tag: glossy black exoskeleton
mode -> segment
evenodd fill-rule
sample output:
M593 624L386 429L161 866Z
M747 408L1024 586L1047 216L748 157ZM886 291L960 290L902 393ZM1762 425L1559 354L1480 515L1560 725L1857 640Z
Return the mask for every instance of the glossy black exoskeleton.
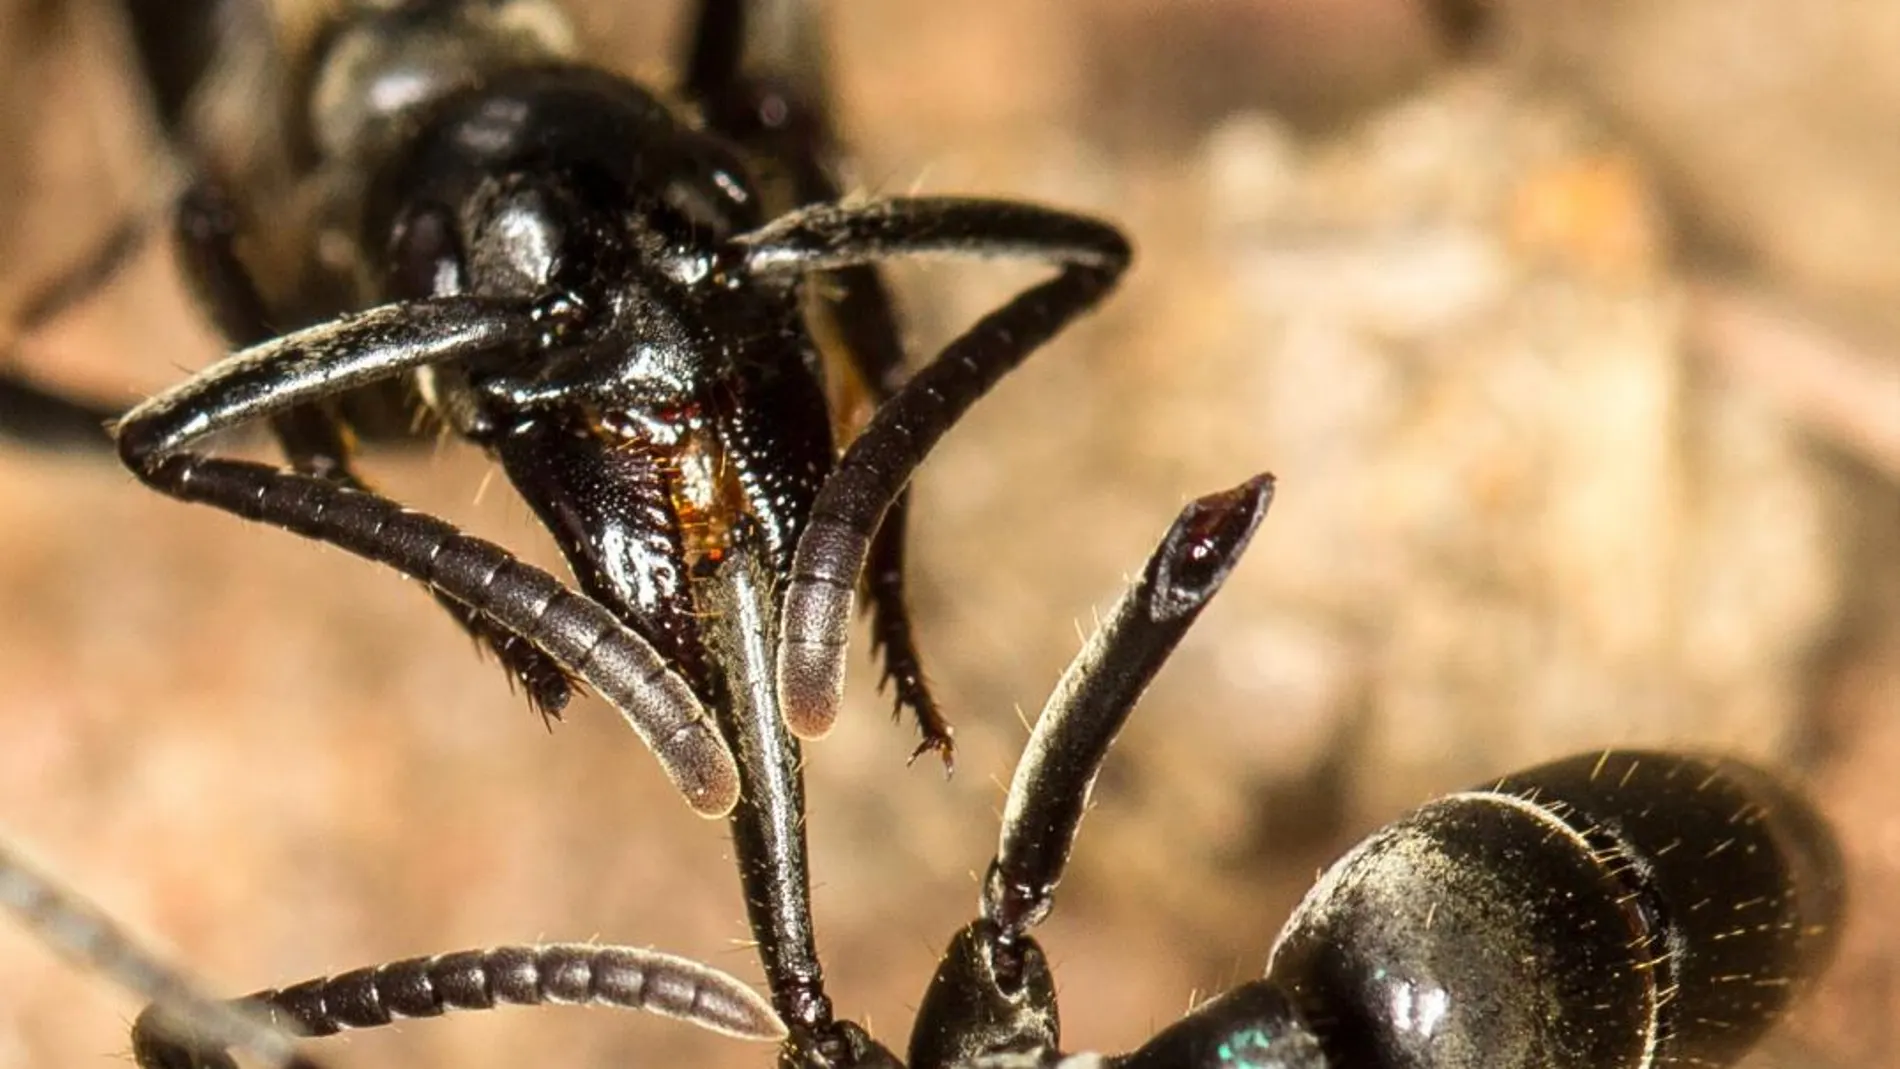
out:
M1731 1064L1748 1050L1831 955L1843 909L1841 864L1831 834L1805 802L1766 773L1733 760L1664 752L1616 751L1556 761L1429 804L1365 840L1321 879L1286 927L1274 949L1266 981L1290 996L1340 1065L1586 1067Z
M1264 975L1207 1001L1129 1054L1064 1054L1053 972L1032 931L1050 914L1097 771L1141 692L1238 560L1272 494L1265 478L1188 505L1128 593L1067 670L1036 724L1008 792L997 853L982 884L979 917L955 935L923 997L904 1060L849 1021L819 1031L788 1021L782 1066L938 1069L1607 1069L1732 1065L1778 1018L1831 955L1843 909L1840 861L1829 830L1801 798L1764 772L1728 759L1662 752L1613 751L1552 762L1428 804L1363 841L1321 878L1283 930ZM228 1065L221 1048L235 1040L270 1055L286 1046L272 1026L318 1035L481 1003L466 979L440 999L421 977L439 963L410 963L258 995L231 1010L180 992L142 1018L135 1050L143 1066ZM701 980L719 1013L680 1013L705 1025L765 1036L767 1027L745 1021L744 999L714 973ZM732 636L758 635L755 625L735 612ZM574 973L563 988L572 999L589 988ZM539 976L511 951L519 982ZM442 959L466 969L471 955Z
M238 352L130 411L115 424L118 455L146 485L341 547L420 579L457 621L493 651L545 713L558 713L576 680L589 685L628 719L695 811L730 816L749 908L778 1010L795 1027L823 1033L831 1024L809 920L800 759L793 737L823 735L835 715L854 594L865 582L889 679L947 761L951 736L924 687L902 601L901 535L906 481L938 438L996 381L1111 289L1129 262L1129 245L1112 225L1030 204L948 198L838 199L820 83L791 60L810 59L813 16L804 3L704 0L692 25L680 106L574 56L571 33L549 0L359 0L338 5L302 48L258 92L251 121L284 142L278 168L241 165L193 142L191 115L234 26L263 20L253 0L124 0L160 121L173 131L193 175L174 220L183 266L203 305ZM357 474L351 443L394 387L411 389L438 423L493 455L563 549L579 591L496 546L379 495ZM1059 271L977 322L908 380L878 262L919 255L1035 258ZM840 339L847 372L881 405L847 450L835 448L817 333ZM0 425L83 424L91 412L14 384L0 395ZM203 452L214 434L267 421L289 462L285 468Z
M190 141L191 102L219 49L191 42L262 18L243 0L125 1L160 120L180 139L194 175L175 219L186 274L219 327L244 350L130 412L116 424L120 455L151 486L333 542L416 576L525 683L537 707L558 713L575 678L596 686L643 733L696 809L724 814L739 792L729 743L706 720L733 672L708 660L694 583L734 553L755 553L787 588L770 668L789 724L802 736L823 734L835 714L846 620L866 560L888 673L924 728L924 746L949 752L949 733L923 686L901 600L899 524L904 483L936 439L997 379L1106 293L1126 266L1129 247L1110 225L1020 203L936 198L838 201L819 84L752 69L750 55L797 53L812 31L805 5L782 2L763 20L737 0L708 0L693 26L682 111L639 85L573 58L570 31L546 0L368 0L342 5L286 79L298 87L281 110L260 102L259 124L282 126L286 175L229 162ZM408 382L443 425L491 452L559 540L587 597L576 599L496 549L393 513L354 473L349 429L363 393ZM1062 270L985 318L900 389L902 353L876 263L914 255L1028 257ZM841 339L849 374L884 405L842 458L835 451L813 318ZM215 432L267 418L292 464L283 472L201 456L192 448ZM0 427L29 436L57 401L14 391L0 405Z

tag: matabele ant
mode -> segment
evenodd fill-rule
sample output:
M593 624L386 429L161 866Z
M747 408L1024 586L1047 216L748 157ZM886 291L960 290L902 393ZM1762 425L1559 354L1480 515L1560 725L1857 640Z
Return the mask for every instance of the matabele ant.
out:
M0 857L0 896L74 953L161 999L134 1026L134 1052L143 1069L229 1068L228 1045L243 1045L280 1065L312 1066L290 1039L505 1003L582 1002L655 1010L740 1036L781 1041L781 1066L1030 1069L1612 1069L1733 1064L1777 1019L1831 955L1842 910L1840 861L1828 829L1799 796L1761 770L1719 757L1614 750L1552 762L1428 804L1363 841L1321 877L1281 933L1263 977L1222 992L1123 1056L1064 1053L1052 970L1032 931L1050 914L1098 770L1141 693L1237 562L1271 500L1272 482L1264 477L1191 503L1176 520L1132 587L1070 665L1039 717L1008 791L997 852L981 885L978 917L954 936L923 996L904 1059L851 1021L787 1022L740 982L702 965L619 947L512 948L396 963L217 1004L137 954L98 920Z
M797 1029L824 1030L832 1017L810 930L799 738L823 736L836 718L855 596L863 578L887 678L921 725L923 749L951 755L951 731L926 689L902 596L905 485L930 448L1000 378L1110 291L1130 262L1129 243L1111 224L1029 203L953 198L840 199L809 4L703 0L691 25L678 106L657 92L576 57L568 24L549 0L362 0L339 4L299 48L267 58L264 83L246 85L249 126L282 133L276 167L232 164L194 135L193 98L224 62L248 70L242 30L269 20L246 0L124 0L158 118L174 136L192 179L177 204L174 232L185 276L236 352L114 421L117 454L150 487L338 546L414 577L522 683L536 708L558 714L577 681L591 687L628 720L695 812L729 817L750 917L778 1012ZM358 473L351 443L381 409L406 407L406 390L446 429L489 452L554 536L580 585L577 590L499 547L376 493ZM1058 271L986 315L910 376L878 263L917 255L1030 258ZM819 333L837 339L845 374L879 405L842 453L834 445ZM100 413L15 379L0 394L0 426L71 429ZM283 467L201 452L214 434L265 421L288 461Z

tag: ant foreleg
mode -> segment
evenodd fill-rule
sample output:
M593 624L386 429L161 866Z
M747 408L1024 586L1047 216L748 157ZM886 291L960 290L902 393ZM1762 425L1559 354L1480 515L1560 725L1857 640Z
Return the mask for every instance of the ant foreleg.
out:
M464 298L435 298L384 307L297 332L241 352L134 409L118 426L120 456L143 482L182 500L204 503L335 545L424 581L527 641L600 693L638 732L693 808L704 815L724 815L736 801L739 787L732 756L692 690L647 641L620 622L611 611L491 543L472 538L445 521L402 508L387 498L302 474L187 451L193 443L213 433L420 367L531 345L535 326L520 302Z
M733 241L727 270L735 275L803 274L916 255L1027 257L1051 261L1062 268L1056 277L1023 292L957 337L882 407L846 452L815 501L810 526L799 542L786 590L780 652L781 704L794 733L815 738L829 730L841 698L844 656L855 591L879 522L935 442L991 387L1050 337L1101 300L1124 272L1131 255L1126 239L1113 226L1080 216L1011 202L937 198L912 198L803 209Z
M218 185L202 179L189 186L174 207L174 239L181 271L215 326L229 344L240 349L265 343L277 334L265 303L235 247L238 225L235 210ZM478 645L491 651L513 680L520 680L532 708L548 719L557 719L571 697L572 680L559 665L528 641L441 590L430 587L431 596ZM342 420L322 401L313 401L270 416L270 428L293 471L361 491L373 490L353 467L350 437Z

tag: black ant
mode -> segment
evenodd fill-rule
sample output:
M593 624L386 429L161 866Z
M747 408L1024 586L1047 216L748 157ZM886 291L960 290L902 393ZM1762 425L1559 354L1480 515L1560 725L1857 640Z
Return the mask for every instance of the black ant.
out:
M176 205L175 237L188 281L236 353L125 414L114 426L119 457L150 487L342 547L415 577L520 680L537 709L557 715L578 680L600 693L637 730L694 811L730 818L751 918L779 1012L798 1028L823 1029L831 1019L810 929L798 737L822 736L835 718L855 591L864 577L887 676L921 725L924 749L951 755L951 732L925 687L902 598L904 486L931 446L1001 377L1109 292L1129 263L1129 243L1111 224L1030 204L954 198L841 199L828 162L834 148L816 85L759 66L798 54L813 14L795 3L766 19L741 0L704 0L692 25L679 109L638 84L571 57L572 34L548 0L365 0L341 6L291 72L290 114L264 117L287 130L289 178L225 173L211 152L193 153L184 118L241 3L128 0L124 7L160 117L184 143L193 180ZM492 544L378 494L356 473L351 440L392 387L412 389L445 428L488 451L558 540L581 591ZM874 265L913 255L1030 258L1059 270L977 322L907 380L891 305ZM816 320L841 339L850 372L880 406L842 455L834 448ZM70 429L98 413L14 381L0 399L1 425ZM267 420L289 469L198 451L212 435ZM242 253L291 235L280 282Z
M775 676L789 723L805 738L823 734L835 715L845 634L857 580L870 560L887 672L923 726L923 748L950 752L950 734L922 682L901 598L901 525L888 520L921 456L995 381L1110 290L1129 261L1127 241L1109 224L1028 204L947 198L841 201L827 165L831 136L798 87L747 71L746 4L708 0L696 20L683 93L698 109L685 115L634 83L568 58L565 25L543 0L361 0L325 29L307 71L297 185L318 199L290 295L267 295L238 250L246 234L235 186L203 159L176 210L175 229L187 274L221 331L244 350L115 420L121 458L154 488L328 541L422 579L525 685L538 709L558 714L577 679L599 689L645 737L695 810L726 814L740 791L731 749L706 714L725 675L696 624L694 577L735 554L760 554L787 586ZM552 578L377 497L354 472L346 410L370 389L409 380L446 427L491 452L560 540L587 596L549 587ZM890 301L871 265L917 255L1032 258L1062 270L981 320L903 387ZM817 345L804 317L805 280L823 275L811 297L850 339L851 370L883 404L843 457L834 457ZM201 34L226 5L170 5L126 4L163 120L176 124L202 70L180 71L177 17ZM292 463L287 473L192 452L215 433L266 418ZM5 426L27 437L96 413L7 379Z
M632 981L575 958L603 948L521 948L391 964L218 1005L168 976L141 989L164 996L134 1027L134 1052L144 1069L232 1066L224 1048L239 1042L282 1064L309 1065L283 1033L321 1035L504 1002L577 1001L655 1007L699 1024L764 1039L784 1033L781 1065L823 1067L1111 1067L1115 1069L1632 1069L1669 1064L1731 1065L1754 1044L1831 955L1842 908L1840 860L1828 829L1798 796L1761 771L1726 759L1660 752L1612 751L1552 762L1428 804L1363 841L1322 877L1281 933L1264 976L1210 999L1127 1055L1063 1054L1053 972L1032 931L1050 914L1097 771L1142 691L1236 564L1271 499L1272 481L1265 477L1191 503L1170 528L1136 582L1064 674L1036 724L1007 794L998 850L981 887L979 917L955 935L923 997L903 1061L854 1023L837 1020L821 1031L777 1020L738 983L703 966L646 955ZM126 960L117 941L65 937L60 929L98 929L95 921L41 894L32 921L93 959ZM21 883L0 864L0 901ZM642 998L609 997L633 986Z

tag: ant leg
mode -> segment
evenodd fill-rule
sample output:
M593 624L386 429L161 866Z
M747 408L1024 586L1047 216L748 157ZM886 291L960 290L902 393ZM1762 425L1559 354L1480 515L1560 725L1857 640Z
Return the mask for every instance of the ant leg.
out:
M801 209L733 241L725 271L754 276L822 271L917 254L1042 258L1059 266L1058 275L1019 294L956 338L881 408L846 452L818 495L809 528L799 542L786 592L780 651L780 701L794 733L817 738L830 729L841 696L845 646L855 589L878 524L931 447L993 384L1068 323L1097 304L1117 282L1132 254L1121 232L1097 220L1020 203L944 198L907 198Z
M48 282L23 303L16 317L20 333L30 333L58 319L103 290L131 261L151 236L149 221L142 215L134 214L121 219L87 255Z
M838 143L829 118L829 93L822 29L809 0L702 0L689 35L683 92L698 104L708 125L764 163L768 200L785 208L836 200Z
M326 1037L346 1030L376 1028L411 1019L432 1018L456 1011L483 1011L503 1005L590 1005L652 1012L738 1038L777 1042L786 1029L764 999L742 981L704 964L650 950L588 944L501 947L402 960L247 996L228 1005L305 1037ZM133 1027L133 1052L141 1069L236 1069L222 1041L183 1029L158 1006L140 1015Z
M724 815L736 804L739 786L732 756L692 690L643 637L626 627L605 607L493 544L469 536L445 521L405 509L385 497L308 475L189 451L191 444L219 431L422 367L533 345L536 325L522 302L447 296L380 307L277 338L237 353L131 411L117 428L120 457L145 484L184 501L204 503L342 548L426 582L526 641L600 693L641 736L693 808L704 816Z
M789 171L789 175L770 175L772 179L791 178L801 204L818 199L814 187L828 183L827 157L834 144L827 117L829 95L822 28L810 0L701 0L687 34L682 92L700 107L708 124L723 135Z
M265 343L275 335L265 303L235 248L238 224L234 209L217 184L202 179L190 185L174 207L174 237L181 271L227 343L240 348ZM557 719L571 697L572 679L560 666L531 643L439 589L431 588L431 596L479 646L492 652L513 681L520 680L531 706L547 720ZM341 420L320 401L294 407L270 417L271 429L293 471L361 491L372 489L352 466L349 434Z
M268 7L252 2L233 3L228 0L149 0L114 4L114 12L122 21L150 107L169 145L190 144L194 134L188 121L189 106L221 64L231 62L228 54L240 41L253 42L270 31Z
M983 881L980 917L955 936L920 1004L907 1063L917 1068L971 1064L1000 1051L1056 1051L1059 1041L1055 985L1046 957L1029 932L1049 914L1097 773L1109 748L1146 686L1238 561L1272 498L1272 478L1262 475L1234 489L1193 501L1178 515L1136 582L1064 672L1036 724L1008 792L997 853Z
M895 713L908 708L916 718L921 737L910 756L912 762L927 752L937 752L947 775L954 771L954 730L929 689L923 670L905 595L905 543L910 497L906 486L887 510L869 547L865 583L871 615L871 640L873 652L882 656L880 687L888 685L895 697Z
M746 49L746 0L700 0L688 32L682 89L688 97L710 111L716 103L727 99L731 88L738 80Z
M0 434L24 443L62 450L108 450L112 441L105 428L123 409L96 400L73 398L37 385L13 373L0 373ZM30 335L91 298L116 276L142 247L150 232L143 217L131 216L124 219L82 259L58 275L21 304L13 331L17 335Z
M781 0L774 9L750 17L742 0L708 0L700 5L688 50L686 92L700 103L711 126L768 163L768 173L778 178L787 208L839 201L842 189L836 177L841 152L829 116L823 45L811 3ZM892 686L898 713L910 710L922 737L911 759L935 750L949 771L954 765L953 730L927 687L906 601L904 550L909 505L907 488L886 512L870 547L865 586L871 617L872 645L882 660L882 683ZM904 360L897 315L888 287L874 264L853 264L825 273L809 291L810 314L822 321L876 404L888 402L903 382Z
M202 994L199 987L174 968L157 959L103 913L52 878L36 870L0 840L0 905L15 913L28 930L80 968L99 974L147 1000L174 1029L212 1039L220 1048L241 1047L254 1053L275 1069L314 1069L293 1051L290 1037L261 1015Z
M120 413L95 402L81 401L48 390L12 374L0 374L0 434L23 443L59 450L107 450L112 442L106 428Z

